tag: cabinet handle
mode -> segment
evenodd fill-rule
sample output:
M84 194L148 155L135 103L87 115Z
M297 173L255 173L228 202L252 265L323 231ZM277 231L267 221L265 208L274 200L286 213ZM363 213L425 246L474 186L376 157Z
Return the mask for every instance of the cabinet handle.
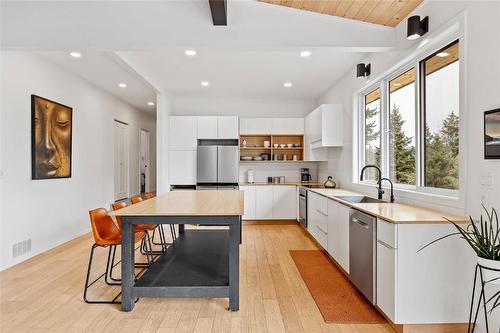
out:
M321 227L317 224L316 223L316 227L325 234L327 234L327 231L326 231Z
M319 212L321 215L325 216L327 216L329 215L325 213L318 209L316 209L318 213Z
M364 222L359 220L359 219L354 218L353 217L352 222L357 224L364 228L368 229L368 224Z
M377 240L378 243L385 247L389 249L394 250L395 248L380 240Z

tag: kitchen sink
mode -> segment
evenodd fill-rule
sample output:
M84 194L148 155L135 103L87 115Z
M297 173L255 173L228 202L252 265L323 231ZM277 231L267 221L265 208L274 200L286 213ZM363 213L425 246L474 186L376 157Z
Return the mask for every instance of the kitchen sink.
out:
M366 196L335 196L336 198L353 203L388 203L385 201L373 198Z

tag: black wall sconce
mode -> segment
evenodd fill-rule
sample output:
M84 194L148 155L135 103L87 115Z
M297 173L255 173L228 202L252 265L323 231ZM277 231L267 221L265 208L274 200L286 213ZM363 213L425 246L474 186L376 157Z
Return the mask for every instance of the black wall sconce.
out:
M356 69L357 67L356 77L366 77L370 75L371 73L371 64L367 64L361 63L359 65L358 63Z
M429 28L429 20L428 16L427 16L421 20L420 21L420 16L412 16L408 18L407 25L407 39L409 40L413 40L418 38L424 35L428 32Z

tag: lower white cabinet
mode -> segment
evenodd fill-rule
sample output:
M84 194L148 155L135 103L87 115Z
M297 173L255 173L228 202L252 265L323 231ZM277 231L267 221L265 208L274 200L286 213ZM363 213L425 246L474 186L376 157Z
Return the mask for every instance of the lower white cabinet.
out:
M176 150L174 151L169 151L169 158L168 162L169 168L169 183L172 185L196 185L196 150Z
M296 186L277 185L279 186L273 186L273 218L278 219L296 219L296 207L297 203L296 196Z
M329 253L346 272L349 273L349 207L332 200L328 200L328 239L327 250Z
M309 232L323 248L327 249L328 237L328 200L327 198L317 194L310 191L308 193L308 204L307 211L308 217L307 224L307 228Z
M244 191L244 199L245 211L243 219L296 219L297 209L296 186L279 185L275 186L271 185L249 185L247 186L240 186L240 190Z
M256 214L255 192L255 186L240 186L239 189L244 192L244 214L242 218L245 219L251 219L255 218Z
M395 321L396 315L395 311L396 307L396 255L397 253L395 249L381 241L377 241L377 305L391 320Z
M265 185L261 186L255 186L255 218L260 219L269 219L273 218L273 186L268 186Z

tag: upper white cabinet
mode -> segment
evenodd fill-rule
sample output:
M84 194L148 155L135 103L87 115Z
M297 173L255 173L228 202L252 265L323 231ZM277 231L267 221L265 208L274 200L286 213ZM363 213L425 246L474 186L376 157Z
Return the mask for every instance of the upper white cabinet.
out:
M169 116L169 150L195 150L197 145L197 117L185 116Z
M304 118L273 118L272 123L271 134L277 134L275 135L284 134L292 134L299 135L304 134Z
M198 116L197 119L197 139L214 139L218 138L218 116Z
M217 116L217 128L218 132L217 139L239 139L239 122L237 116Z
M169 177L169 181L171 185L192 185L196 184L196 150L173 150L168 152Z
M240 118L240 134L244 135L253 134L264 134L268 135L275 134L273 135L282 134L304 134L304 118Z
M309 143L312 149L327 147L338 147L343 146L343 133L342 129L343 125L343 106L340 104L324 104L305 117L308 124L306 127L306 134L310 139Z

